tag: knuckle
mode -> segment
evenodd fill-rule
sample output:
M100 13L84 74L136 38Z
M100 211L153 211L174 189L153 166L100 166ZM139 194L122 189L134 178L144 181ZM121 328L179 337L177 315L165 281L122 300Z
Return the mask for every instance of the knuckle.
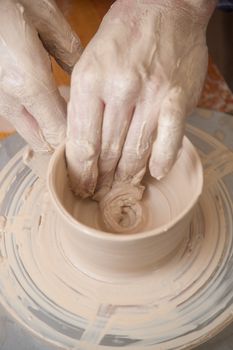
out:
M89 69L82 68L78 68L74 70L72 78L72 86L76 86L80 91L81 92L91 92L96 89L96 86L99 80L99 75L98 70L96 70L88 68Z
M97 151L95 147L91 144L87 142L83 143L85 142L79 144L79 156L81 161L93 161L95 159Z
M97 146L90 142L85 140L76 140L74 141L70 141L67 145L67 150L70 158L72 159L76 159L77 163L90 162L94 162L99 153L99 149Z
M121 153L121 149L120 145L109 144L105 144L102 148L101 155L101 159L108 160L113 160L120 157Z
M125 147L124 151L124 155L127 163L135 163L141 161L147 157L150 150L151 144L147 142L148 143L142 144L137 144L135 148L131 148Z
M108 90L110 86L110 92L113 88L114 94L125 99L132 97L137 95L139 90L141 86L141 82L139 76L136 74L132 72L124 74L124 72L120 73L122 74L119 74L113 78L108 82L107 86Z
M79 83L82 88L87 89L91 88L95 82L96 80L96 74L93 72L89 70L81 73L79 77Z

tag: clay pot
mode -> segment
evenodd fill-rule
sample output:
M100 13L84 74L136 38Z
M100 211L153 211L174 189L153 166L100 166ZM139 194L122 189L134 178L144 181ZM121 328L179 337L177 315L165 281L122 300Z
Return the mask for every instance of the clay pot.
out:
M57 213L57 223L56 228L61 246L72 265L95 278L107 280L117 278L123 279L147 273L156 268L176 253L184 245L189 232L189 227L196 204L202 191L203 183L203 172L201 162L195 149L188 139L184 138L182 151L171 172L162 181L157 181L147 174L144 180L146 187L142 202L143 214L142 224L139 232L127 234L115 234L104 231L104 226L101 220L98 204L90 199L86 200L75 198L70 188L66 168L64 145L60 146L53 155L49 165L47 181L51 202Z

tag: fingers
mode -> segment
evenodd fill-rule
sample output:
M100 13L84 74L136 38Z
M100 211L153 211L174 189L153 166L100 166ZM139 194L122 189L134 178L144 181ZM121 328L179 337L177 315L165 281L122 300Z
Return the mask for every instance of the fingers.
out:
M54 0L39 0L35 1L29 0L19 0L25 8L28 15L38 31L41 39L44 45L48 51L67 72L71 72L75 64L78 60L82 52L82 48L80 40L72 30L62 13L57 6Z
M26 111L24 107L19 104L17 100L6 94L0 89L0 114L12 123L17 131L26 141L32 148L35 152L39 152L46 153L51 152L51 148L45 139L40 129L38 124L34 118Z
M115 181L117 181L139 185L145 173L146 169L147 162L150 154L156 128L158 112L153 103L143 101L138 103L136 107L128 133L125 142L123 149L121 158L117 167L115 177Z
M115 169L120 158L123 146L128 130L134 109L134 105L125 102L121 103L116 103L110 102L105 108L102 129L102 137L100 157L99 156L98 167L99 169L98 180L96 188L98 195L102 197L105 193L109 191L113 180ZM97 199L97 195L95 195L96 200Z
M181 89L177 87L172 89L164 101L161 108L159 117L157 133L157 137L153 147L149 165L151 175L157 179L161 179L169 172L175 161L179 150L181 146L184 132L184 122L186 115L186 98L184 93Z
M0 85L2 90L17 101L19 106L24 106L26 110L22 112L27 115L26 111L37 121L39 129L47 143L54 149L64 139L66 130L66 123L65 119L66 111L66 106L65 102L59 93L52 75L50 60L42 44L34 27L30 24L21 5L9 1L0 3L0 19L1 21L0 34L1 39L0 44L1 53L0 58L1 75L0 76Z
M66 149L66 155L68 166L68 170L74 192L84 198L92 195L95 189L98 173L98 160L100 152L102 122L104 109L104 104L97 96L97 94L88 94L77 91L75 85L71 87L71 97L68 110L68 127Z
M24 99L24 106L27 112L33 116L37 122L40 129L42 133L44 138L50 146L53 149L57 148L59 144L65 140L66 134L66 104L63 98L59 94L57 90L49 94L43 92L39 95Z
M17 132L24 138L26 142L30 145L34 152L39 153L52 153L53 149L44 136L38 124L31 114L27 112L27 111L24 107L20 106L17 114L17 118L14 119L14 126Z

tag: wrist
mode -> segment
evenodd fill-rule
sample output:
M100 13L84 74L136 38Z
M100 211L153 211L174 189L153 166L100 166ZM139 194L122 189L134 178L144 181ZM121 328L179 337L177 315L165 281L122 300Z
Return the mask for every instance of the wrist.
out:
M114 4L125 10L130 12L130 11L135 9L135 7L147 6L151 7L156 6L164 8L179 9L197 13L196 15L200 14L201 17L205 15L209 17L211 16L218 3L218 0L116 0Z
M155 6L159 6L172 10L176 9L182 13L189 15L194 19L195 18L198 20L196 21L204 24L202 25L208 24L208 22L213 13L213 12L217 5L218 1L219 0L139 0L140 2L149 3L149 2L154 4Z
M175 2L182 2L187 3L188 6L193 7L193 8L202 12L209 12L210 14L211 15L217 5L218 1L216 0L181 0L175 0Z

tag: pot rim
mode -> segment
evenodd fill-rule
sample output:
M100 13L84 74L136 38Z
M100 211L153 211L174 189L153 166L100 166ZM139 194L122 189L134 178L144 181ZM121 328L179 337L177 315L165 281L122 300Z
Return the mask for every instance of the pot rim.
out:
M199 156L195 148L189 139L184 135L183 145L192 149L192 155L196 158L197 164L197 177L199 178L198 187L192 199L184 210L183 210L174 218L170 222L159 227L151 230L134 233L117 233L101 231L81 223L72 216L65 208L61 203L57 194L55 190L54 181L54 173L52 170L56 164L61 154L65 152L65 143L61 144L55 151L50 160L47 173L47 187L49 192L50 198L52 204L61 215L64 221L70 226L74 229L76 229L89 236L96 239L102 239L106 241L122 242L123 241L133 241L140 240L154 236L158 236L165 233L175 226L190 213L198 201L202 192L204 180L202 164Z

